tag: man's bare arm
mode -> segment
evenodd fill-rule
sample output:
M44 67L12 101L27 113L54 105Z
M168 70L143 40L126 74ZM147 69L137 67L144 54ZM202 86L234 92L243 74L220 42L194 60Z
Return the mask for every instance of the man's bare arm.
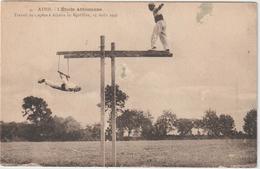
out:
M155 13L157 13L164 5L165 4L160 4L159 7L154 10Z

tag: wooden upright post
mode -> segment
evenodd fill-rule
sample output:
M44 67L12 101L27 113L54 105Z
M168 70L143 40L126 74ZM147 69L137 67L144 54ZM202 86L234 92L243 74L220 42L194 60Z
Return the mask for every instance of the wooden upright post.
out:
M100 66L100 79L101 77L100 84L100 88L101 106L101 141L101 157L103 166L105 167L105 38L106 37L102 36L100 38L100 48L102 55L101 53Z
M115 57L113 54L111 57L111 85L113 94L112 95L112 110L111 114L112 122L112 155L113 165L115 168L116 164L116 93L115 76ZM112 52L115 51L115 43L111 43L111 50Z

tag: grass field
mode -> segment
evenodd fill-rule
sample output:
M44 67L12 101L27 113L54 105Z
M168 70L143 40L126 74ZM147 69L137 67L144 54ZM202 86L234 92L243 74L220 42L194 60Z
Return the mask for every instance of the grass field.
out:
M256 140L231 140L176 140L154 141L133 141L117 142L117 158L118 166L160 166L183 167L217 167L221 166L226 167L255 167L257 158ZM100 156L99 154L100 142L12 142L10 143L1 143L1 165L28 165L57 166L100 166ZM107 166L111 166L111 144L109 141L106 145Z

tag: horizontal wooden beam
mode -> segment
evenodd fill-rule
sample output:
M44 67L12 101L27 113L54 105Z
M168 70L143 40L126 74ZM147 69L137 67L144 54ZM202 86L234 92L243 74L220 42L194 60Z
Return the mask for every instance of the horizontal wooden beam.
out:
M118 57L172 57L172 53L166 52L168 51L151 51L147 50L149 51L105 51L105 57L113 57L111 56ZM64 55L64 58L100 58L101 56L101 52L99 51L60 51L62 52L57 52L57 55Z

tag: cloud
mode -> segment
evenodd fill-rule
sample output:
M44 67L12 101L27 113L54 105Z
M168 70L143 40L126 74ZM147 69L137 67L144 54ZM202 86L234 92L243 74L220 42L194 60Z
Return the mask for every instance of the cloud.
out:
M202 21L207 15L211 15L213 8L213 4L211 3L203 3L199 6L200 10L197 14L196 19L198 23L202 24L204 22Z

